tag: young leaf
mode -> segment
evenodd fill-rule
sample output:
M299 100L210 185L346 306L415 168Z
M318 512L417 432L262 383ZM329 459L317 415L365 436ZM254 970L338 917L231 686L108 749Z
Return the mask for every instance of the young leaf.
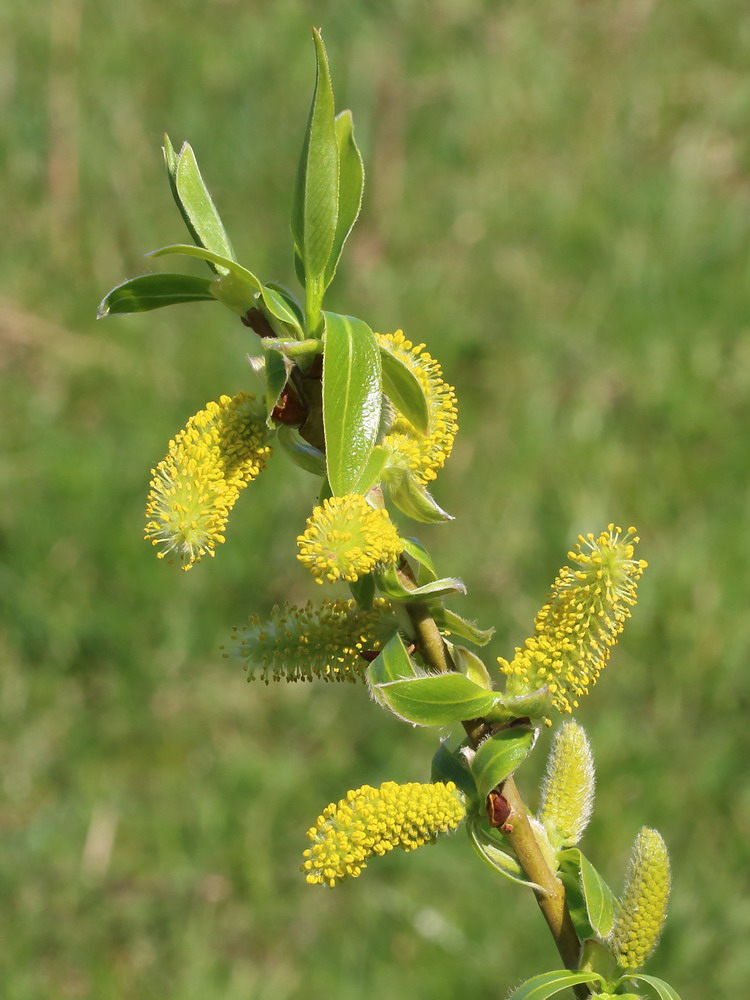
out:
M576 849L561 851L558 857L559 868L558 875L566 890L566 904L575 928L576 932L581 940L589 939L593 940L595 932L590 923L580 881L580 867L578 859L580 852Z
M323 421L326 445L328 475L334 495L339 496L353 492L360 481L367 466L377 437L382 403L380 357L376 341L371 329L362 320L326 312L322 385Z
M557 970L535 976L529 979L510 994L508 1000L545 1000L579 984L595 983L604 986L605 982L602 976L592 972L575 972L567 970Z
M457 669L475 683L488 690L492 690L492 682L485 664L476 654L462 646L452 645L452 655Z
M334 99L325 49L318 30L313 29L317 68L315 87L304 141L297 174L291 224L296 254L300 261L304 273L308 335L316 334L319 311L325 284L325 273L331 254L337 227L339 174L337 141L334 120Z
M266 379L265 400L266 404L267 426L272 427L271 414L278 403L280 395L286 384L293 363L280 352L273 350L268 350L265 355L266 361L265 367Z
M455 636L480 646L487 645L496 629L492 628L485 630L480 628L474 623L443 607L434 607L433 616L439 626ZM519 717L529 713L518 712Z
M432 581L422 586L409 589L402 584L395 569L387 568L376 574L376 582L381 592L392 601L407 602L417 599L429 598L433 599L442 598L454 594L466 594L466 588L462 581L456 578L443 578Z
M422 387L412 370L381 344L381 361L383 373L383 390L399 411L422 433L427 433L429 425L429 413L426 398Z
M144 275L130 279L113 288L103 299L99 306L97 318L103 318L109 315L130 313L146 311L174 304L199 301L216 301L210 290L211 280L202 277L173 273L157 273Z
M401 719L421 726L441 726L481 716L493 705L496 696L475 684L462 674L454 673L443 673L387 682L373 686L376 691L376 697Z
M172 244L147 253L146 257L158 257L171 254L187 256L205 260L211 264L216 265L213 269L225 274L232 274L255 292L260 292L262 288L260 281L254 274L232 259L208 248L186 244Z
M297 466L314 475L325 476L325 457L323 453L303 439L294 428L287 426L280 426L277 432L277 440L291 459Z
M482 820L474 815L467 824L467 829L470 841L477 854L497 872L514 883L539 891L543 891L541 886L526 879L520 865L516 859L501 849L492 837L482 827Z
M440 745L433 757L431 765L431 781L436 782L440 781L444 782L453 781L456 785L462 791L474 808L478 806L477 799L476 786L469 770L460 754L454 752L449 749L445 740L441 740Z
M418 485L409 471L388 469L384 481L389 496L400 511L415 520L425 523L442 523L454 518L440 507L425 488Z
M666 982L656 977L640 973L628 973L622 980L638 981L643 982L650 986L656 994L659 1000L680 1000L679 996L672 986Z
M364 495L378 482L384 465L388 457L387 451L379 446L375 446L371 454L367 464L353 490L355 492Z
M516 717L529 717L533 719L539 719L548 715L552 706L552 697L547 686L517 697L504 695L503 702L507 709Z
M290 327L299 340L304 339L304 333L300 314L286 295L270 285L265 285L260 289L264 305L271 315L286 325Z
M362 610L372 610L375 594L375 587L373 578L371 574L366 574L356 580L349 583L349 588L351 593L357 604L357 607Z
M384 646L378 656L369 666L367 672L369 684L374 688L394 681L416 676L416 665L409 655L399 634L395 633Z
M572 875L579 888L586 911L587 920L591 930L602 938L606 938L612 929L616 913L616 901L614 895L599 873L578 848L567 848L559 853L561 871Z
M525 726L515 726L494 734L480 745L471 761L471 770L476 782L480 797L483 801L488 794L520 765L533 748L536 738L535 731ZM482 711L473 717L484 714Z
M581 885L589 920L593 929L601 937L605 939L612 929L615 917L615 898L613 893L599 873L583 854L579 850Z
M404 550L418 565L420 570L424 571L424 576L430 581L437 579L437 574L430 554L426 548L418 539L412 537L402 538Z
M188 143L184 143L177 155L167 135L164 135L164 155L173 195L191 235L198 245L214 252L222 257L234 260L234 253L222 222L203 180L193 151ZM225 265L211 261L212 269L219 274L226 273Z
M338 215L335 234L331 252L325 271L325 288L333 281L344 244L360 212L364 183L364 170L362 158L353 135L353 122L351 110L344 110L334 118L334 126L338 151L339 174Z

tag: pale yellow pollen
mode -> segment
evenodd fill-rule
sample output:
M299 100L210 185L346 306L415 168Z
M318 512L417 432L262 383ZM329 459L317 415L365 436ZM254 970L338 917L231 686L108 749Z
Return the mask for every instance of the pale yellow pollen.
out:
M306 567L318 583L331 582L341 579L351 583L382 565L393 565L404 547L385 509L373 509L361 495L351 494L345 496L327 499L322 505L315 508L306 523L305 531L297 538L298 558Z
M546 685L553 696L553 704L562 712L570 712L578 706L578 697L588 694L608 660L636 601L636 589L647 563L634 558L634 549L639 539L632 527L625 532L611 523L604 532L579 536L577 544L567 555L577 568L565 566L559 572L547 601L536 616L533 635L517 648L513 660L498 659L501 670L513 679L514 693L533 690Z
M372 856L382 856L397 847L409 851L435 840L437 834L455 830L467 814L463 797L452 782L431 784L386 782L376 789L368 785L348 792L346 798L327 806L307 835L312 844L303 854L304 860L302 868L308 883L333 886L349 877L358 877Z
M178 557L185 571L206 554L213 556L216 545L223 542L226 521L241 491L262 469L271 453L265 442L266 431L255 410L253 395L240 393L232 398L224 395L194 415L170 443L167 455L152 472L151 489L147 501L145 538L161 548L157 557Z

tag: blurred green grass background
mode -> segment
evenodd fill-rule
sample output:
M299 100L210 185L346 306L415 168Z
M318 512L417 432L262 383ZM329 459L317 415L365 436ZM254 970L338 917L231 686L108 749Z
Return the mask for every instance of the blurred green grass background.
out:
M684 1000L741 995L750 975L750 788L748 781L750 294L750 16L739 0L542 0L538 3L424 0L294 2L61 0L34 5L0 5L4 249L0 293L0 513L1 979L5 998L371 1000L382 996L502 998L511 985L557 962L532 899L487 875L462 838L373 864L361 879L330 892L307 888L297 870L305 831L324 804L363 782L426 779L436 734L409 730L374 707L362 689L251 687L217 648L249 612L318 595L293 558L293 541L313 500L312 482L277 459L239 502L223 551L187 575L157 561L141 537L148 473L177 429L209 399L250 386L248 332L217 306L186 307L95 324L96 304L111 285L147 269L142 252L185 237L160 162L161 133L192 143L242 261L265 278L292 281L287 209L314 74L310 24L323 26L340 107L352 106L368 173L364 212L332 292L331 307L428 342L459 391L462 431L435 493L457 523L423 532L443 571L462 575L471 591L459 609L497 627L493 657L521 641L574 535L615 522L638 525L649 564L634 619L600 684L581 709L599 767L598 807L584 847L616 887L638 826L657 826L673 851L674 889L669 923L649 970L672 981Z

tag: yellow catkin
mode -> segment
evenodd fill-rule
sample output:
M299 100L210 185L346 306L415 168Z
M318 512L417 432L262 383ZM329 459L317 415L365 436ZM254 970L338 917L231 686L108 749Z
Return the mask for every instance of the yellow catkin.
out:
M433 842L438 834L455 830L465 818L466 808L461 794L452 782L431 784L386 782L377 788L366 785L348 792L346 798L327 806L307 835L312 845L303 853L304 861L301 868L309 884L323 884L332 887L347 878L358 877L372 856L382 856L397 847L409 852L424 844Z
M593 807L595 778L593 759L585 732L577 723L570 721L563 724L554 736L541 791L541 802L538 817L548 834L551 843L555 849L572 846L579 842L588 824Z
M297 557L319 583L341 580L353 582L383 565L393 565L404 547L385 509L373 509L362 495L351 494L328 499L320 506L316 507L307 521L305 531L296 539L299 551Z
M353 600L324 601L317 608L309 601L303 608L287 604L275 607L269 620L262 622L254 614L249 624L236 630L232 638L238 642L231 653L244 659L249 681L257 678L267 684L271 681L311 681L315 678L334 682L363 680L370 658L365 654L378 652L397 627L397 621L388 600L377 598L371 611L358 610Z
M401 329L392 334L376 334L379 344L407 366L416 378L423 390L427 403L429 423L426 433L421 433L403 414L398 414L380 445L390 453L386 465L386 478L388 468L410 471L420 485L424 486L436 478L437 473L450 455L457 430L457 401L454 389L443 380L441 366L424 349L424 344L415 345L406 339Z
M642 967L657 945L665 921L670 888L670 865L666 846L660 834L655 830L644 827L636 837L626 876L624 892L617 919L610 938L612 949L621 968L634 971Z
M563 567L559 572L547 601L536 616L533 635L517 648L513 660L498 659L501 670L509 676L508 689L510 693L525 693L546 685L557 710L568 713L578 706L578 698L588 693L605 665L636 600L636 587L648 563L634 558L634 549L639 539L633 526L623 533L621 528L612 524L597 536L592 533L580 537L568 557L574 565Z
M266 430L254 404L254 397L244 392L232 397L224 395L194 415L170 443L167 455L152 472L151 489L147 500L145 538L161 548L157 557L177 557L187 571L206 554L213 556L216 545L224 541L224 530L228 516L243 488L258 475L271 453L265 444Z

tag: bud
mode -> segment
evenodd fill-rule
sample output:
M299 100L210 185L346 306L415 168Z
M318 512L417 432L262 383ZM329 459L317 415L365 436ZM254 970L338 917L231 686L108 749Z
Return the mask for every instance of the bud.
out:
M386 465L386 479L388 468L410 471L419 485L424 486L436 478L437 473L450 455L457 430L457 402L454 389L443 380L441 366L424 349L424 344L413 345L399 329L393 334L376 334L379 344L406 366L419 382L427 402L429 421L427 432L423 433L400 413L392 423L380 445L390 453Z
M570 721L563 724L554 736L542 785L539 819L544 826L555 849L573 846L579 842L588 824L593 807L595 780L595 773L593 759L585 732L577 723Z
M273 609L270 619L262 623L256 615L251 616L249 624L235 630L233 638L238 643L231 653L244 659L249 680L259 679L268 684L270 680L311 681L316 677L325 681L363 681L368 664L361 654L366 651L377 652L398 627L388 600L377 598L371 611L359 610L353 600L324 601L318 608L309 601L303 608L287 604Z
M665 921L670 887L670 866L666 845L657 831L643 827L636 838L626 875L624 893L616 922L610 937L611 946L621 968L634 971L642 967L655 949Z
M352 583L382 565L394 565L404 547L385 508L372 508L363 496L354 494L326 499L322 506L315 507L307 521L304 533L297 538L299 552L297 557L310 572L318 583L334 582L339 578Z
M326 884L331 887L349 877L357 877L366 866L369 858L383 855L398 847L405 851L411 851L424 844L434 842L438 834L455 830L465 818L466 810L463 797L453 782L431 784L386 782L376 789L368 785L348 792L346 798L328 806L307 835L312 844L302 855L305 859L301 868L309 884Z
M588 693L605 665L636 600L637 583L648 563L633 558L635 545L639 540L632 526L622 535L622 529L610 524L604 533L579 536L575 547L567 556L577 567L564 566L559 572L547 601L535 618L534 635L527 639L522 648L516 648L513 660L498 659L502 671L509 676L508 693L516 696L546 686L558 711L570 713L579 704L577 698Z
M182 562L182 569L188 570L206 554L213 556L216 545L223 542L226 522L240 492L262 469L271 453L265 442L267 432L254 404L254 397L244 392L232 398L224 395L194 415L170 443L167 455L152 472L151 489L147 501L145 539L162 548L157 554L159 558L175 556Z

